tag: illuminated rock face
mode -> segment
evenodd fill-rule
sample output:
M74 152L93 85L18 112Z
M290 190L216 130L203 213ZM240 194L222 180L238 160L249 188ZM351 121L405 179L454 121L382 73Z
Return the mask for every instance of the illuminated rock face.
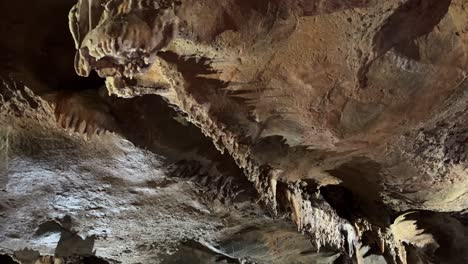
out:
M48 0L62 18L47 17L52 11L40 6L26 12L24 25L15 30L5 27L1 33L13 40L2 45L7 54L2 94L2 122L10 125L2 133L3 150L12 143L18 149L0 154L10 165L4 165L5 200L17 196L53 204L52 208L35 216L24 202L5 206L5 212L21 209L29 224L28 229L11 223L20 216L12 213L5 228L18 235L1 237L0 244L8 255L25 256L18 251L28 246L48 262L66 233L84 240L96 235L93 246L97 256L108 261L179 263L190 260L208 263L214 259L268 263L307 263L313 261L344 263L466 263L468 188L467 176L468 116L468 4L463 0L395 0L387 1L221 0L187 1L157 0L78 0L60 4ZM47 155L46 162L30 161L29 144L22 144L25 138L32 138L35 145L46 144L37 138L49 138L49 134L62 139L54 146L41 149L39 156ZM44 238L34 230L52 218L60 228L53 243L53 234ZM41 191L24 194L35 180L61 183L49 192ZM74 261L94 253L77 250L60 256L60 261ZM68 25L74 42L59 42L64 27L68 10ZM114 235L96 234L104 224L113 226ZM76 171L90 162L98 166L83 175ZM76 186L61 182L58 174L77 180ZM89 79L79 79L55 64L62 65ZM28 171L53 169L49 178ZM63 226L63 217L70 216L76 223L68 228ZM50 63L40 62L43 49L50 52ZM37 26L27 45L22 38ZM73 151L60 147L68 144L80 148ZM307 235L312 244L308 244L296 230ZM135 144L120 150L126 139ZM16 21L6 15L5 26ZM29 174L29 182L17 175ZM62 203L63 198L81 204ZM41 18L45 26L34 25ZM25 136L9 138L12 133ZM129 230L121 230L127 221ZM106 81L100 82L93 72Z

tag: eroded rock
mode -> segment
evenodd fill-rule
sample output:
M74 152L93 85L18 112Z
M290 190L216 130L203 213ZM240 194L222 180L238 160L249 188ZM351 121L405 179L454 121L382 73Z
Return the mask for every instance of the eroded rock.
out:
M11 166L39 166L44 175L56 178L34 162L23 161L27 156L49 153L48 166L84 164L83 153L99 153L108 147L123 144L131 154L114 162L105 161L106 154L93 159L100 169L111 175L109 201L125 192L122 187L131 189L128 200L141 196L135 206L147 214L166 209L168 219L184 217L188 227L178 220L171 221L172 233L144 217L130 217L133 229L126 234L145 246L112 249L98 241L96 247L110 260L144 260L153 257L172 263L190 258L239 262L268 260L272 263L285 263L274 252L279 251L297 261L377 263L464 263L465 227L454 218L463 218L467 205L466 114L468 98L466 81L468 28L467 6L463 0L441 1L275 1L212 0L200 1L80 0L72 7L68 18L76 49L75 68L77 74L92 77L93 71L104 78L108 93L125 99L100 95L96 87L83 87L75 91L47 91L47 82L34 78L40 73L24 59L16 63L1 95L4 119L9 125L0 137L5 176L1 182L11 190L28 189ZM310 237L313 247L298 253L285 246L267 246L268 250L257 250L257 244L248 239L240 239L239 250L228 250L238 238L227 230L236 226L246 238L253 233L260 235L275 230L254 232L240 228L253 221L255 227L280 223L288 217L300 232ZM60 135L60 144L82 147L71 155L80 158L54 160L53 149L37 143L39 151L26 154L8 151L24 136L9 136L25 129L42 131L45 126L50 130L40 135ZM50 120L52 108L36 97L34 91L53 106L59 126L92 135L98 129L116 131L117 135L103 135L83 144L80 134L64 136ZM119 225L124 225L109 207L125 206L124 202L98 207L100 221L77 218L93 227L112 218ZM130 172L136 164L143 167L144 181L132 180L107 166ZM156 234L166 234L175 241L161 240L169 245L155 245L138 224ZM152 155L125 143L123 137L159 156L157 168L143 161ZM82 191L69 191L55 196L60 200L83 199ZM165 250L172 253L183 239L189 239L173 257L161 256ZM72 170L60 170L68 177L75 175L87 187L90 183ZM31 232L16 227L11 239L25 234L24 242ZM22 118L41 118L24 129ZM15 200L3 203L6 209L23 206ZM76 212L73 203L53 210ZM147 176L158 168L163 171L157 180ZM91 184L103 185L93 170ZM24 79L31 89L15 84L16 79ZM253 203L257 192L264 211ZM84 223L75 230L79 233L87 232ZM170 210L162 204L174 204L176 210ZM322 248L327 252L322 254L309 253ZM160 199L157 205L146 201L155 198ZM87 125L80 128L78 120L85 120ZM50 95L73 94L69 97L55 97ZM201 222L209 226L196 231ZM122 245L116 238L108 243ZM84 205L95 203L83 198ZM244 255L243 247L253 252Z

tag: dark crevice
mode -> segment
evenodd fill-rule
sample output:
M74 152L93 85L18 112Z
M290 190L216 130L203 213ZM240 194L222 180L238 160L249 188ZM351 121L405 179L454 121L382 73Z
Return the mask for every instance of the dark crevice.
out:
M350 220L352 219L353 211L355 207L353 195L351 191L342 186L338 185L329 185L320 187L320 192L323 197L335 210L339 216L345 219Z
M288 189L288 184L283 182L279 181L277 183L277 190L276 197L278 208L277 207L278 212L282 213L289 214L292 212L291 204L288 199L286 194Z
M101 258L94 256L87 256L89 257L84 257L82 260L82 264L109 264L109 262Z
M353 217L365 217L371 220L376 224L380 226L387 226L391 223L390 218L396 213L385 205L380 195L383 190L379 182L379 176L381 172L381 164L364 157L360 158L356 158L349 162L345 163L334 169L327 172L343 181L340 186L329 186L324 188L325 193L324 198L329 200L332 206L342 215L349 217L351 213ZM340 198L350 199L352 201L341 201Z
M8 255L4 254L0 254L0 263L5 264L20 264L14 260L13 259L13 258Z

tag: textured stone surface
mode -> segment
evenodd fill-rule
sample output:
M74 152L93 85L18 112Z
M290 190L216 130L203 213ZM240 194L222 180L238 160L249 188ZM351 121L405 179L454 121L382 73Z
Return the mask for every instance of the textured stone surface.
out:
M71 137L88 159L72 151L59 149L67 140L39 152L50 159L46 166L80 166L89 162L111 168L108 172L121 180L116 190L135 187L131 177L119 174L129 166L142 169L138 177L160 171L168 197L162 204L150 204L139 212L150 215L174 206L167 215L186 217L188 227L178 227L167 240L174 241L174 248L185 238L189 239L172 258L131 250L123 260L157 258L164 263L178 263L193 258L207 264L220 257L227 261L288 262L282 256L300 264L304 255L321 262L394 263L466 263L466 209L468 205L467 159L468 57L468 6L464 0L320 1L285 0L279 1L207 0L203 1L83 0L59 4L50 0L50 10L40 7L23 12L26 21L18 29L2 28L2 34L12 38L1 46L7 51L4 60L12 83L3 95L4 123L24 122L23 112L38 120L36 126L48 133L66 133L51 127L59 126L75 133ZM297 252L286 242L274 249L266 242L253 242L247 238L256 232L283 238L277 232L288 218L311 240L314 250L323 248L324 254ZM226 226L222 212L241 217L235 225L268 221L281 226L246 232L241 244L252 250L249 254L224 248L238 240L230 233L223 233L217 225ZM225 205L212 217L194 214L180 201L206 199L205 208L218 204L248 204L256 209L239 207L232 210ZM108 160L102 151L127 143L133 158L156 159L154 168L141 161ZM128 234L148 245L138 228L157 234L167 234L157 226L145 228L150 221L143 217L130 222L137 227ZM123 252L118 241L108 241L100 247L106 260L122 260L103 249ZM51 72L44 71L41 47L51 53ZM8 186L14 183L15 170L4 166L7 177L1 181ZM45 112L34 99L33 93L43 98L53 108ZM26 53L20 51L29 45L21 41L32 28L37 28ZM1 139L11 145L10 135L29 128L7 129ZM275 253L265 257L255 243L266 244ZM149 194L130 193L126 205L135 195L148 204ZM99 170L90 172L97 187L102 185ZM74 170L66 170L61 173L81 181ZM60 32L67 24L72 34L62 38ZM49 152L58 150L59 156L76 158L58 160ZM79 199L71 186L66 199ZM73 64L77 74L88 78L82 80L69 72ZM4 25L14 24L15 18L6 15ZM55 9L61 18L45 18ZM32 161L29 171L44 169ZM111 210L103 221L116 221ZM23 81L31 89L22 89L15 81ZM34 25L35 17L42 19L44 27ZM106 93L95 73L105 79ZM26 100L26 107L17 107L15 102ZM10 152L2 151L3 159L10 160ZM93 143L81 142L84 133ZM114 131L116 135L99 135L104 131ZM12 5L9 9L21 12L21 8ZM90 221L89 226L97 227L100 223ZM28 242L25 231L20 234Z
M80 263L77 256L97 256L112 263L179 263L169 256L187 243L183 248L199 248L211 259L225 258L237 261L250 258L259 258L272 263L283 263L288 254L298 257L297 263L306 263L321 256L314 253L316 248L290 224L284 220L272 220L254 201L256 193L239 170L230 171L229 160L211 161L202 156L209 155L202 146L194 145L201 153L197 155L179 152L179 158L193 156L194 159L175 162L169 153L165 156L155 154L160 148L154 147L152 152L141 149L119 136L107 133L85 141L80 134L72 134L56 126L53 112L46 102L33 95L29 89L5 78L3 92L8 95L15 86L16 95L3 102L2 126L2 171L1 224L0 249L23 263L33 263L42 256L44 263L49 263L45 256L56 256L57 261ZM158 125L171 126L179 124L173 119L171 123L164 119ZM182 143L173 146L172 151L180 151ZM248 244L244 244L242 234L246 234ZM185 141L196 140L199 133ZM20 115L9 114L15 108ZM192 260L191 251L184 257ZM301 252L313 252L302 257ZM340 253L330 252L330 257ZM249 255L243 251L252 251Z

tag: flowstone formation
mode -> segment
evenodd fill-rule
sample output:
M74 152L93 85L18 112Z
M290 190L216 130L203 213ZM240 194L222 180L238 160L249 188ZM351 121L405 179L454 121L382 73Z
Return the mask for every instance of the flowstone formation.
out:
M26 213L29 227L21 229L13 220L22 217L8 212L3 229L15 233L1 237L0 246L8 255L21 262L25 249L35 252L34 257L79 263L90 257L118 263L282 263L467 263L468 154L468 3L464 0L327 0L202 0L80 0L71 7L67 18L75 50L56 64L74 66L75 73L91 81L78 84L76 89L50 88L54 82L39 78L42 72L25 58L16 63L11 58L3 91L3 123L12 123L4 134L5 147L13 144L4 166L5 200L16 197L26 200L39 196L50 202L61 198L71 202L35 217ZM29 186L20 175L40 176L34 170L52 171L52 178L63 175L78 186L62 183L51 189L56 193L24 192ZM32 144L22 144L22 138L32 138L33 145L42 146L42 140L55 132L61 143L31 153L23 152ZM63 250L63 236L93 240L94 244ZM5 212L28 206L8 203ZM48 155L45 161L28 160L35 155ZM54 153L58 147L70 144L75 147ZM49 228L45 239L40 231L45 223ZM84 197L83 193L95 194L97 201ZM107 225L117 232L102 234ZM87 163L98 167L82 172ZM5 49L18 52L12 44ZM25 136L10 138L11 133ZM37 123L26 120L41 118Z

